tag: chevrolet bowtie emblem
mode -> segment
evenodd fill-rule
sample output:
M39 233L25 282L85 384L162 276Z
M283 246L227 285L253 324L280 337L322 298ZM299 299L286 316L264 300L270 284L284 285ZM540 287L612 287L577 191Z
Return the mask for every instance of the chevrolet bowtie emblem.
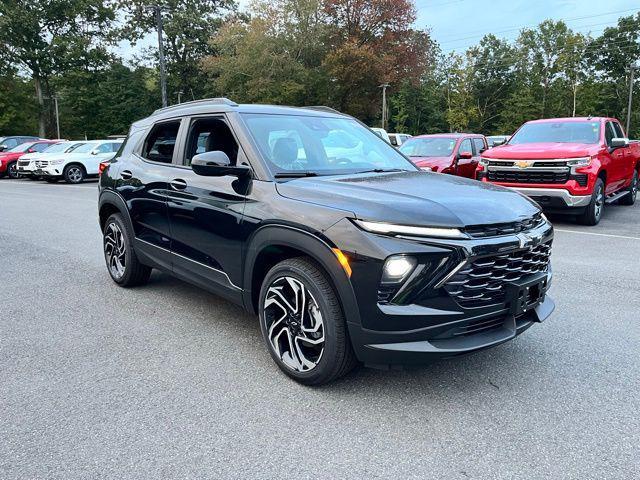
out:
M531 161L521 160L523 161L516 161L515 164L518 168L523 169L527 168L531 166L532 166L533 162Z

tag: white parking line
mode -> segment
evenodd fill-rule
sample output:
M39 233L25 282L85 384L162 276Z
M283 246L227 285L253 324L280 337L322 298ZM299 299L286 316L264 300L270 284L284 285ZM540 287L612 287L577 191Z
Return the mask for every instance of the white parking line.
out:
M635 240L640 240L640 237L626 236L622 235L608 234L581 231L569 230L555 228L555 232L560 232L578 234L598 236L614 238L626 239Z

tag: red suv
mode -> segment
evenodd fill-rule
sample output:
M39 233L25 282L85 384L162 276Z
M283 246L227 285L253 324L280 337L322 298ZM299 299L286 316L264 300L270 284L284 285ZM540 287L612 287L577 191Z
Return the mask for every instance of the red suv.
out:
M10 178L18 178L17 168L16 168L18 159L23 155L30 153L41 152L53 144L59 143L62 140L40 140L33 142L29 142L21 144L7 151L0 153L0 179L6 175Z
M475 172L480 160L480 156L487 148L487 141L483 135L475 134L453 133L445 134L422 135L408 139L398 150L410 158L415 165L424 170L455 175L475 179Z

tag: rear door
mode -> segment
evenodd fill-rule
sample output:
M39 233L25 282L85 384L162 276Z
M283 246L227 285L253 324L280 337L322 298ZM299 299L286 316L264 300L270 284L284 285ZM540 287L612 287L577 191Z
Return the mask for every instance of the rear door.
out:
M179 154L176 158L176 166L169 181L167 200L173 257L173 270L176 275L236 301L240 298L241 291L238 286L242 284L241 264L243 239L242 220L246 195L239 186L238 178L232 176L208 177L197 175L190 166L193 155L210 151L224 151L233 165L244 161L244 155L224 115L208 115L189 118L180 138Z
M624 160L622 163L621 170L622 180L620 188L628 186L632 179L635 167L635 159L630 144L625 147L620 149L624 154ZM619 122L613 120L612 124L616 133L616 138L627 138Z

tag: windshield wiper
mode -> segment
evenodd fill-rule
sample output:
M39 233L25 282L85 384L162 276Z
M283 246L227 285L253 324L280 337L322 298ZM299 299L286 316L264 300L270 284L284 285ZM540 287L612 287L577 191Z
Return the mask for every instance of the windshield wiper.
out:
M391 168L387 169L381 168L377 168L373 169L356 172L359 174L364 173L379 173L398 172L409 172L410 170L403 169L397 168Z
M273 176L276 178L294 178L313 177L318 176L318 173L310 171L298 171L294 172L283 172L277 173Z

